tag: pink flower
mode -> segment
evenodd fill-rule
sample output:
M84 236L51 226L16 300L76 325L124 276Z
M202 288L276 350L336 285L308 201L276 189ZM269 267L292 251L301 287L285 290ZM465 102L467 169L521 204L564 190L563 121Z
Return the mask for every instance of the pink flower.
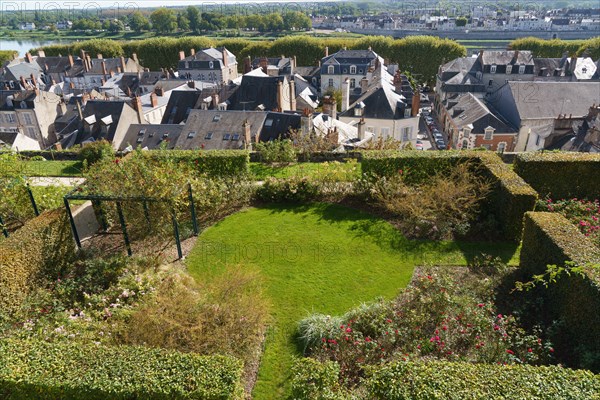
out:
M346 332L349 333L353 332L352 331L352 329L348 327L347 329L346 327Z
M478 308L482 308L486 305L484 303L480 303L476 306L480 307Z

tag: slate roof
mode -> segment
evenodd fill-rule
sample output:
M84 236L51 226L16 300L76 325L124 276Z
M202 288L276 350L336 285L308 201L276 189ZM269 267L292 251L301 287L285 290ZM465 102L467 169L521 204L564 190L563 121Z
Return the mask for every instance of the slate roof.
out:
M493 51L489 50L483 51L482 60L484 65L490 65L494 64L499 65L515 64L534 65L533 56L531 51L522 50L518 51L517 57L515 58L517 51L505 51L497 50Z
M237 85L226 85L219 88L215 89L213 84L206 84L202 90L172 90L161 124L178 124L186 121L187 117L192 110L201 108L201 105L205 100L209 102L208 109L212 109L211 96L216 90L219 95L219 103L227 101L237 90Z
M125 107L129 107L125 101L110 101L88 100L82 112L84 119L93 120L97 121L93 125L91 132L85 132L83 121L77 121L78 129L65 135L60 141L64 149L75 145L104 139L112 143L121 115ZM107 132L102 132L102 125L101 120L109 116L112 121Z
M465 93L458 96L457 101L449 110L451 113L454 123L460 128L471 125L472 133L477 134L484 134L486 128L490 127L494 128L496 133L516 133L517 130L495 113L479 99L470 93Z
M587 115L589 110L590 104L600 104L600 82L554 82L540 81L528 82L512 81L507 83L511 92L519 113L521 120L525 119L544 118L555 118L560 114L572 115L578 117Z
M152 150L161 148L164 145L168 149L173 149L179 138L184 128L184 125L176 124L132 124L127 131L121 146L121 151L130 145L135 149L138 148Z
M378 68L373 73L372 78L366 91L357 99L350 106L348 110L340 114L341 116L354 117L354 107L358 104L362 103L364 110L364 118L385 119L399 119L404 117L404 109L409 106L406 98L400 94L395 92L395 88L393 84L393 78L381 63Z
M231 109L236 110L255 110L262 104L267 112L278 108L277 93L278 82L285 82L285 76L267 77L260 77L244 75L239 88L231 99Z
M223 56L222 51L225 50L227 54L227 61L230 66L237 63L235 55L222 46L217 48L209 48L198 51L193 55L191 55L178 62L178 69L181 70L209 69L209 62L213 62L213 69L221 69L223 66ZM188 68L185 67L187 61L188 65Z
M373 50L340 50L338 52L323 58L321 65L321 74L328 74L328 66L334 66L334 74L348 74L350 66L354 65L358 68L356 74L361 75L366 75L368 66L375 66L375 60L379 59L379 57Z
M299 114L273 112L268 112L260 134L260 141L263 142L279 139L283 137L287 137L290 131L300 129L301 125L301 115Z
M193 110L190 114L181 134L175 146L179 149L203 149L207 150L230 149L240 149L245 147L245 133L243 129L243 124L246 119L250 125L252 137L258 135L268 114L264 112L252 111L245 112L240 111L196 110Z
M278 69L280 74L290 74L291 70L292 59L288 57L258 57L253 60L251 64L253 69L259 68L261 65L261 61L266 58L268 65L276 66Z

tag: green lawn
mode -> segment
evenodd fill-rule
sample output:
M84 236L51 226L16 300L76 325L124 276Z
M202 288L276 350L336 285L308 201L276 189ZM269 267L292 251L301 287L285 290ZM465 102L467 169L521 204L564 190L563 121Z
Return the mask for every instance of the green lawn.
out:
M259 378L253 393L255 399L284 399L289 393L289 369L293 356L299 355L294 336L297 322L310 313L341 314L353 307L381 296L392 299L409 281L415 265L431 264L442 265L463 265L471 257L483 252L500 256L507 262L514 261L517 256L517 245L506 243L470 243L415 241L407 240L387 222L364 213L338 205L318 204L309 206L272 206L245 210L229 217L204 231L186 262L190 273L198 280L207 279L222 272L226 264L237 264L259 269L265 281L266 291L273 306L273 325L269 331L259 373Z
M48 160L46 161L27 161L24 163L25 167L25 175L29 176L50 177L64 177L81 176L82 172L82 163L79 161L52 161Z
M357 162L341 163L343 162L331 162L319 163L306 162L302 163L298 163L282 166L276 166L260 163L250 163L250 173L254 180L264 180L268 177L283 178L287 178L297 176L303 176L312 177L323 176L323 174L352 175L356 177L360 177L361 171L361 164Z

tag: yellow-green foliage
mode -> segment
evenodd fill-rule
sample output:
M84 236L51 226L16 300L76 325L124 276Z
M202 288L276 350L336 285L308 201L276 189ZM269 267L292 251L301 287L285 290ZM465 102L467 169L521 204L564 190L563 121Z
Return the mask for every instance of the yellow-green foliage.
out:
M547 40L534 37L518 38L510 43L509 47L514 50L530 50L535 57L543 57L560 58L565 51L571 56L581 56L586 52L594 61L600 57L600 37L597 37L585 40L565 40L557 39Z
M23 227L8 238L0 242L0 315L9 316L16 311L29 292L44 282L43 274L45 266L52 266L58 268L64 263L69 262L74 254L74 244L69 225L64 210L56 210L41 214L40 216L27 222Z
M242 363L232 357L218 356L202 356L141 347L118 346L108 347L91 344L55 343L12 340L2 340L0 344L0 398L8 400L29 400L33 399L56 400L102 400L106 399L121 400L141 399L162 400L174 400L243 399L243 389L241 383Z

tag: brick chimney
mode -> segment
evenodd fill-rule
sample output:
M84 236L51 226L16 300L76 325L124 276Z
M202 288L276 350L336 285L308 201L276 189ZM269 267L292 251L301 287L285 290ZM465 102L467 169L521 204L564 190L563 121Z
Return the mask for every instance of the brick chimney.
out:
M303 113L301 119L301 131L303 135L309 135L312 133L313 129L313 122L310 110L309 108L304 108Z
M137 111L138 119L138 123L142 124L146 123L143 115L143 111L141 97L137 96L136 95L133 101L133 108Z
M420 93L416 90L413 94L412 100L411 115L413 117L417 116L419 111L420 105Z
M268 72L268 60L266 57L262 57L259 62L259 65L263 72L263 73L267 74Z
M132 53L132 58L136 64L139 64L139 61L136 53Z
M179 59L180 61L185 59L185 52L183 51L179 51Z
M191 48L193 49L190 49L190 55L193 56L195 55L195 49Z
M327 45L325 48L325 57L328 57L329 55L329 48Z
M80 121L83 121L84 117L83 118L82 108L81 104L79 100L76 100L76 103L79 117Z
M97 59L103 59L103 55L100 53L97 54Z
M361 118L357 125L357 135L358 139L362 141L363 140L365 139L365 123L364 118Z
M368 80L366 77L363 77L360 82L361 92L361 94L365 94L363 93L367 92L368 88L369 81Z
M224 67L228 67L229 66L228 53L225 47L223 47L222 52L223 63Z
M295 70L297 66L297 59L295 55L291 58L290 63L290 74L293 75L295 74Z
M38 57L39 57L45 58L46 56L45 55L45 51L43 50L38 50Z
M33 61L32 55L28 52L27 52L25 56L26 60L28 63L32 63Z
M218 109L219 99L219 94L217 93L213 93L211 96L213 109Z
M120 61L122 70L124 73L126 70L126 62L124 57L120 57Z
M150 94L151 106L154 108L158 107L158 97L156 93L154 92L153 92Z
M88 54L84 60L87 65L87 67L86 71L91 71L92 67L92 63L90 55Z
M108 75L106 65L106 63L103 59L101 62L102 68L102 72L104 76L107 76Z
M72 68L74 64L74 61L73 56L69 54L68 56L69 64Z
M118 74L122 73L122 70L120 66L117 66L117 72Z
M335 99L331 96L325 96L323 99L323 113L326 114L332 118L336 119L337 115L337 103Z
M341 90L342 94L342 98L341 111L343 112L347 111L349 107L350 95L350 87L349 78L346 77L342 83Z
M157 86L154 91L156 94L156 95L161 97L164 96L164 90L162 86Z
M295 82L292 76L289 82L289 88L290 106L290 110L292 111L296 111L297 104L296 103L296 99Z
M30 74L30 77L32 84L35 90L36 88L37 90L37 82L35 77L32 72L32 74Z
M188 81L187 85L189 86L187 87L194 89L195 87L195 82L194 80L190 80L191 81Z
M20 82L23 89L26 90L27 88L27 84L25 78L22 76L20 76Z

